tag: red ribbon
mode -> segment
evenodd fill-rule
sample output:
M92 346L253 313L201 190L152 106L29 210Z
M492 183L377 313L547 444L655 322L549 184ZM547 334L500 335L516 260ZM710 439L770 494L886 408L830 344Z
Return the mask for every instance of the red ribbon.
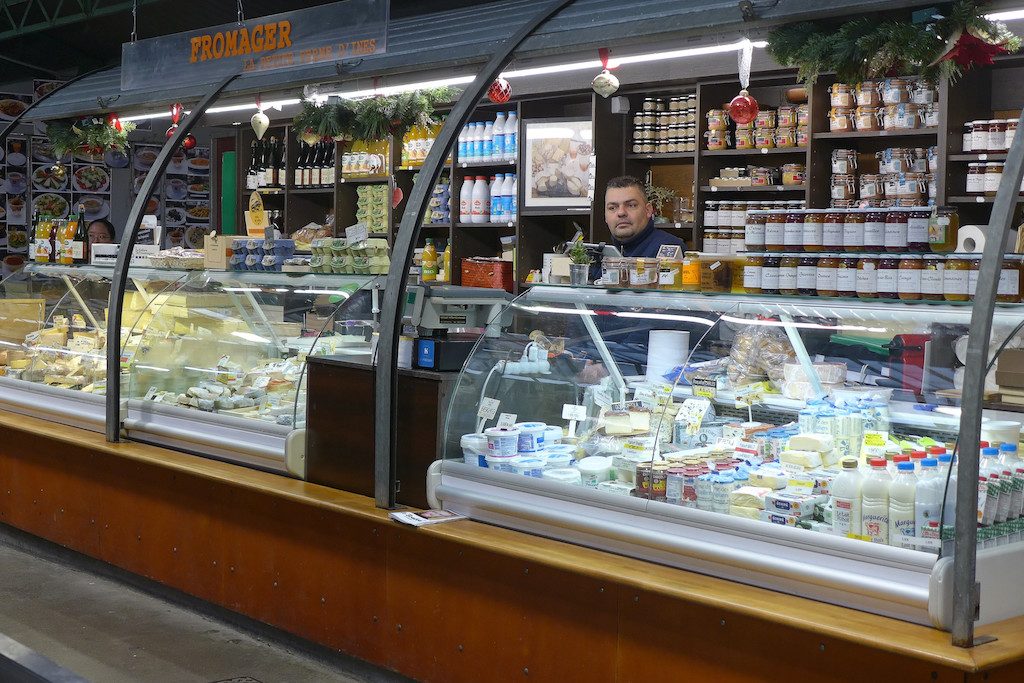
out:
M261 96L260 94L257 94L255 98L255 103L259 111L262 111Z
M606 47L598 48L598 52L601 63L604 70L608 70L608 66L610 54L610 50Z

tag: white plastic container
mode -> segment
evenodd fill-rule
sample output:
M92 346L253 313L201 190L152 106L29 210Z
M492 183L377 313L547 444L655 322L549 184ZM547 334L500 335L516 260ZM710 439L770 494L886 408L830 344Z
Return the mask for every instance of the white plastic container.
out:
M488 469L501 472L516 473L515 460L518 456L514 455L508 456L499 456L488 454L485 458Z
M544 436L544 448L549 449L554 445L559 444L563 436L563 431L560 427L554 426L548 426L545 431Z
M482 176L477 176L473 186L471 212L471 218L473 223L486 223L489 216L489 190L486 178Z
M499 161L503 159L504 155L505 136L504 132L505 128L506 116L504 112L498 112L492 127L493 137L493 143L491 161Z
M576 468L566 468L564 469L547 469L543 471L542 476L543 479L569 485L574 485L578 486L582 485L581 474Z
M511 221L515 220L514 209L517 186L514 174L509 173L505 175L505 179L502 189L502 221Z
M1020 439L1021 423L1013 421L984 420L981 426L981 440L987 441L991 444L997 444L1006 443L1017 444Z
M861 505L862 517L861 534L870 538L872 542L888 544L889 538L889 487L891 483L891 478L886 468L886 460L882 458L875 458L870 461L871 470L864 480L861 487Z
M926 458L920 462L921 467L918 477L918 482L915 494L915 536L919 538L940 538L936 534L937 530L931 523L940 521L944 484L944 478L940 476L937 465L938 461L933 458Z
M522 454L529 453L535 453L544 449L544 440L547 424L540 422L521 422L514 426L520 430L518 442L518 453Z
M500 222L502 213L501 204L501 191L504 185L504 174L497 174L492 176L489 185L489 196L488 221L493 223Z
M914 472L914 464L910 462L901 462L898 466L898 474L889 486L889 513L890 545L910 549L914 547L915 528L916 518L915 499L917 484L917 478Z
M518 442L520 433L520 429L516 427L509 428L499 427L492 427L485 430L488 448L488 454L492 456L503 457L511 457L518 454Z
M460 444L463 452L464 462L475 466L486 467L486 463L485 456L489 453L487 436L481 433L463 435L460 440Z
M459 221L464 222L472 222L472 200L475 178L470 176L465 177L461 188L460 199Z
M504 160L515 161L517 157L518 143L518 118L516 110L508 111L507 119L504 128Z
M612 458L604 456L591 456L582 459L577 464L577 468L580 473L583 485L587 487L596 488L600 482L608 481L611 477L612 463Z
M524 476L537 478L541 478L546 464L545 459L532 456L524 456L520 455L512 458L510 463L515 473Z
M836 534L844 537L851 533L859 534L861 530L861 490L863 479L858 467L858 460L851 458L842 460L842 471L835 479L832 484L833 529Z
M493 122L486 122L484 126L482 138L481 160L486 161L490 160L492 158L493 150Z

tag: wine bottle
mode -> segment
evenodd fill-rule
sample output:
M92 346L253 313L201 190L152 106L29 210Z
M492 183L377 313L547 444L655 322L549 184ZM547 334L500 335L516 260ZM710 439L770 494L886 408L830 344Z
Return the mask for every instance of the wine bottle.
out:
M322 176L321 180L324 187L333 187L336 179L335 164L335 145L334 141L325 142L327 149L327 157L322 172Z
M267 163L266 146L264 142L260 141L257 146L257 158L258 160L256 169L257 185L258 188L262 188L267 186L266 179L266 171Z
M315 147L314 159L311 165L311 176L310 187L320 187L322 178L321 166L324 153L324 146L322 142L318 142Z
M257 141L253 140L251 147L251 152L250 163L247 170L246 179L246 189L251 190L255 190L258 186L257 174L258 162L258 153Z
M304 142L300 142L293 177L294 175L293 185L295 188L299 188L303 187L303 171L305 164L309 146Z
M79 203L77 215L71 217L77 224L74 234L72 245L72 258L74 263L79 264L85 264L89 262L90 258L90 248L87 224L85 217L85 204Z
M283 138L278 141L275 156L275 162L277 170L277 185L282 188L285 188L287 184L287 170L285 160L285 143Z
M268 187L275 187L277 178L277 170L275 164L275 152L277 144L276 137L272 136L265 148L264 159L264 174L265 178L264 185Z

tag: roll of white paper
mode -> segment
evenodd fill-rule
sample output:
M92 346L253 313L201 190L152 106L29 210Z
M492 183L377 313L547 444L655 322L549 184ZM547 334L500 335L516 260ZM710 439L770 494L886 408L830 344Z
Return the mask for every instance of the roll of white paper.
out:
M665 330L652 330L649 335L646 378L648 382L667 382L663 375L685 362L689 354L689 333L685 331Z
M983 253L985 245L985 235L980 227L972 225L967 225L960 228L958 234L958 243L956 248L956 252L963 253Z

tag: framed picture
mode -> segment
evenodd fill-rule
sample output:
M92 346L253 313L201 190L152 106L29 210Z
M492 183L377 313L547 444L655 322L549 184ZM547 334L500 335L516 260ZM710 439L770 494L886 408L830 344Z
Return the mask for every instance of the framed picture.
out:
M538 119L524 121L524 208L553 208L588 207L592 204L595 160L593 142L593 125L590 119Z

